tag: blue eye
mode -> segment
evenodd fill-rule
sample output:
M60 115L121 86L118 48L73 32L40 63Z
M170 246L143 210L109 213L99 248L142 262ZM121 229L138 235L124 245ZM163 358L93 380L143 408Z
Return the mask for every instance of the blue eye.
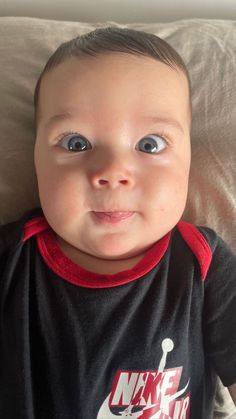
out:
M138 144L139 146L139 150L143 152L151 154L155 154L166 148L167 144L167 143L162 137L158 135L152 134L141 139Z
M63 136L63 137L59 142L60 145L66 149L70 151L77 152L81 152L92 148L91 145L87 139L79 134L71 134L69 135Z

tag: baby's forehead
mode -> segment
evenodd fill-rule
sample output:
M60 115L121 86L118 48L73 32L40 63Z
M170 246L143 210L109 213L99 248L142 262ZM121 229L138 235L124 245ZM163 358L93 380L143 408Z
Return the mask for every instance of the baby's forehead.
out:
M45 73L42 78L44 82L51 73L56 74L60 73L60 75L78 72L80 74L86 75L91 74L91 70L96 66L96 73L93 75L95 79L97 74L103 72L105 68L108 72L110 68L115 67L117 72L124 68L124 73L123 76L128 73L125 70L133 67L137 72L142 70L146 71L151 68L154 68L155 73L153 72L154 76L158 77L158 72L169 74L173 72L177 72L183 76L190 83L187 76L182 69L176 65L173 65L152 57L140 54L135 54L119 52L111 52L109 53L102 53L91 56L86 55L79 57L68 57L56 64ZM147 75L150 77L150 70ZM53 82L52 78L49 82Z
M144 95L149 95L151 100L155 97L162 96L163 104L165 101L164 97L172 95L177 88L180 96L185 97L189 96L189 113L191 116L191 104L187 78L181 69L171 67L152 58L127 54L113 53L111 54L105 54L94 57L73 58L67 59L50 70L43 76L40 97L40 104L42 109L47 108L51 102L53 108L61 108L61 102L68 103L72 101L82 104L89 98L95 101L99 100L102 105L105 96L108 104L115 100L118 95L122 95L125 102L137 97L137 102L145 101ZM79 96L74 93L79 90ZM54 104L51 97L55 97Z

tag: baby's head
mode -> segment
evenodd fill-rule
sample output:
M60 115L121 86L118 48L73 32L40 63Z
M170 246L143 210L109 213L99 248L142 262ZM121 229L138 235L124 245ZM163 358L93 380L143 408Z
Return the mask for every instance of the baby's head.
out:
M190 84L187 70L181 58L167 43L154 35L132 30L116 28L101 28L61 45L47 63L35 89L36 140L35 151L35 162L41 205L47 221L55 232L60 244L68 255L85 267L93 266L91 260L108 262L127 261L127 268L141 258L145 251L175 226L182 216L186 202L190 162L190 136L191 114Z

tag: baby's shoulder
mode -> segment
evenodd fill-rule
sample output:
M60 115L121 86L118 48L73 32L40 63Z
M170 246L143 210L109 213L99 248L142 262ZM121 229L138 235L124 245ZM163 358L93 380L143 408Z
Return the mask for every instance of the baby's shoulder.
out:
M234 267L234 272L236 267L236 255L234 251L224 239L213 229L209 227L205 226L200 226L189 223L184 221L180 221L177 225L175 230L177 235L180 235L182 239L182 243L185 242L192 252L196 257L199 263L201 269L202 277L205 280L209 269L214 267L218 269L219 265L226 266L230 264Z
M180 221L177 225L175 230L177 230L184 240L186 242L192 247L198 247L204 249L202 250L210 249L211 252L214 252L218 244L218 241L222 239L216 232L216 231L211 228L207 226L196 225L185 221Z
M2 261L6 254L7 254L17 247L22 241L24 232L24 227L27 221L28 221L41 211L40 209L34 209L24 214L19 220L8 223L0 226L0 261Z
M12 222L5 225L0 226L0 255L7 249L11 248L13 244L17 242L19 240L17 240L19 228L19 222L15 221L16 222Z

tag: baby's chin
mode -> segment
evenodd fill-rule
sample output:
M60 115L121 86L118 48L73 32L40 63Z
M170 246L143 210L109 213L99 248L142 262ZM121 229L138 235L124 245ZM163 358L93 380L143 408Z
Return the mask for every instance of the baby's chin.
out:
M109 247L105 246L100 243L100 246L90 247L78 247L70 244L60 237L61 236L56 235L56 239L61 250L69 259L84 269L89 270L87 271L103 274L114 274L121 271L133 268L144 256L149 247L140 249L126 246L118 246L117 242L112 247L111 242Z

